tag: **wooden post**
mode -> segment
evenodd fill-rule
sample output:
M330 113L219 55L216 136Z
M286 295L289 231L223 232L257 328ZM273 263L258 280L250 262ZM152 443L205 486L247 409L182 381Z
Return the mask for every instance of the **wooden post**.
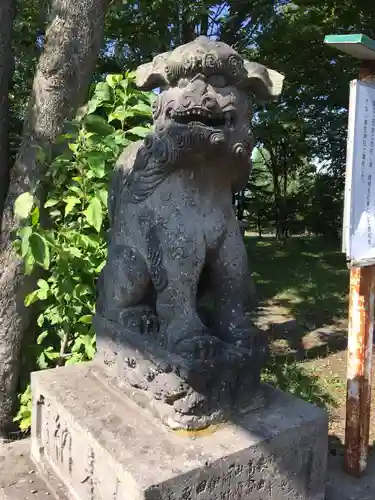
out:
M350 270L349 323L348 336L347 392L345 442L344 470L351 475L358 477L366 469L368 452L371 391L371 366L374 322L375 278L375 266L368 266L363 268L353 267Z
M367 464L369 440L369 430L371 406L371 374L374 319L375 289L375 264L363 267L350 267L349 315L347 373L347 396L345 442L344 469L348 474L359 477L366 468ZM360 72L360 81L370 81L374 79L375 71L375 60L362 61Z

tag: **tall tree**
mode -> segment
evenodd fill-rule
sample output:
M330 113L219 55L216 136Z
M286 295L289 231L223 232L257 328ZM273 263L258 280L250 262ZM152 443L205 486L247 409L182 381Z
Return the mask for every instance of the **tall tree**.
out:
M180 0L173 2L169 0L127 0L126 4L121 0L114 0L111 4L107 18L105 31L106 49L102 51L101 66L102 71L116 72L121 71L125 68L130 69L140 62L149 59L158 53L166 51L182 43L186 43L197 35L202 34L223 40L241 51L249 45L253 44L259 32L260 26L266 26L275 14L275 8L278 3L271 0L253 0L245 2L238 0L225 1L211 0Z
M1 215L9 181L9 169L10 165L9 156L9 137L8 133L9 115L9 88L13 71L13 59L11 47L12 28L14 12L14 0L3 0L0 4L0 217Z
M19 373L20 348L26 332L32 328L32 314L30 308L25 308L23 300L31 284L30 279L25 276L22 263L14 251L12 243L12 233L18 226L18 221L14 213L14 200L25 191L36 193L42 201L43 192L44 169L38 153L39 148L50 149L56 136L61 132L66 119L72 117L85 98L102 42L105 9L107 5L107 0L54 0L51 7L49 24L45 33L43 50L37 66L21 143L15 164L11 171L9 189L4 208L0 247L0 435L6 435L12 418Z

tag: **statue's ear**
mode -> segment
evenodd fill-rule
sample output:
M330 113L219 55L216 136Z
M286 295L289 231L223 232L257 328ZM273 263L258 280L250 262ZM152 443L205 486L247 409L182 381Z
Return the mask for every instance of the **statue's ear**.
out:
M170 52L166 52L159 55L154 58L152 62L143 64L138 67L136 71L136 86L144 90L151 90L168 85L168 79L166 73L167 62L170 54Z
M262 65L257 63L245 60L244 65L247 73L247 77L243 83L245 90L254 94L258 102L265 102L275 100L280 96L282 89L285 76Z

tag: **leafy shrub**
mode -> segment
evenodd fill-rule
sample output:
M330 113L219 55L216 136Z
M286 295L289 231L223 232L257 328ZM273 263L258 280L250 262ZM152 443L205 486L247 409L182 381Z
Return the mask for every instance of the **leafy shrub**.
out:
M92 328L92 317L95 311L95 286L97 277L105 263L107 250L106 233L108 228L107 205L107 188L114 165L124 147L148 133L151 123L151 102L153 94L141 92L134 88L132 72L124 75L108 75L106 80L95 85L90 99L86 106L68 126L68 131L58 139L57 146L64 151L49 161L41 150L40 160L48 163L47 176L48 195L44 206L40 207L32 193L23 193L15 202L15 212L22 221L15 243L17 251L23 257L26 274L36 273L40 278L37 282L37 288L26 297L25 304L30 306L36 303L39 314L37 318L38 331L36 341L27 349L39 369L43 369L86 361L93 358L95 351L95 335ZM26 430L30 427L31 407L31 392L29 384L20 397L20 409L16 418L22 430ZM41 213L46 216L47 224L41 224Z

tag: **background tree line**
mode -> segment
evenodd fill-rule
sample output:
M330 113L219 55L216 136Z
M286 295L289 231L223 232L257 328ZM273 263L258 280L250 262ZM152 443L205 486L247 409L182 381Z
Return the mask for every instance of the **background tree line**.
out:
M235 198L239 217L244 218L261 235L272 230L280 240L305 231L336 238L340 235L347 125L348 83L357 73L356 62L323 46L324 35L331 33L361 32L373 36L375 12L367 1L341 0L279 0L235 0L223 2L203 0L49 0L2 0L0 7L0 210L1 216L0 265L0 436L7 436L17 404L17 394L25 389L24 374L35 367L35 359L28 368L27 354L36 345L41 345L40 307L30 307L34 299L50 300L53 281L62 270L61 255L47 253L47 248L55 248L49 232L59 228L58 239L68 227L76 235L73 222L60 221L57 208L53 216L53 197L63 194L60 173L68 184L73 182L68 169L91 168L95 182L104 182L107 174L98 165L109 167L120 146L142 134L149 120L149 96L128 91L131 86L131 75L116 79L107 76L123 74L158 53L194 39L199 34L206 34L226 42L248 57L284 73L286 77L285 91L280 101L256 112L253 124L257 145L254 155L254 169L247 189ZM104 198L94 203L94 195L87 194L87 206L84 213L90 227L103 229ZM81 344L91 349L83 331L78 348L63 330L74 320L68 315L58 320L62 326L56 338L60 352L65 341L79 352ZM34 194L25 213L31 225L25 225L14 209L14 202L25 192ZM71 122L79 108L89 100L92 115L101 117L102 121ZM64 363L65 351L56 355L46 348L38 353L39 367L41 353L55 364ZM70 200L69 214L81 220L83 212L74 212L73 195L64 194ZM49 288L30 299L30 293L41 289L41 283ZM92 151L85 151L82 140L90 141ZM89 317L91 311L77 312L80 318ZM48 315L46 321L51 328L56 320ZM103 257L101 244L98 240L97 255ZM67 121L75 131L66 133ZM94 246L94 236L84 233ZM68 258L84 259L83 253ZM35 250L29 254L30 240Z

